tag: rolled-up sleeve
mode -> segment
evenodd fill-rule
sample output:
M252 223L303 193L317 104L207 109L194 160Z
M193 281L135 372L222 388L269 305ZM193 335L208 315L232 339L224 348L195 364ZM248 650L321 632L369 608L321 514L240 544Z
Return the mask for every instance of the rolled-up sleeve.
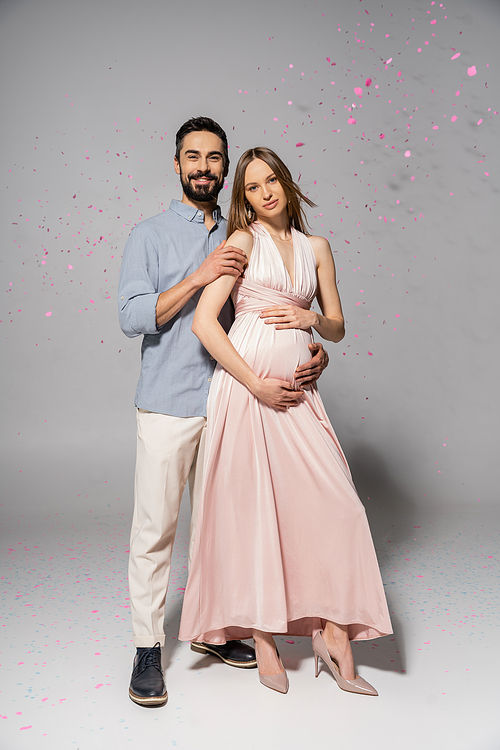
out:
M159 333L156 323L156 306L160 292L158 288L159 282L158 247L155 237L144 228L139 226L133 229L126 243L120 273L118 290L119 318L120 327L127 336L134 337L143 334L155 334Z

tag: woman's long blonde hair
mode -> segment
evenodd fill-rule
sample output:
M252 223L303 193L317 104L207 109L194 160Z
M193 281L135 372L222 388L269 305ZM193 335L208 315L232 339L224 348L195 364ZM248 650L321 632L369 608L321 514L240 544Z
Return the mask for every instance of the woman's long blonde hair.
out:
M240 158L236 168L228 217L227 237L230 237L233 232L237 230L248 231L248 227L255 219L255 213L251 219L247 214L245 196L245 177L246 169L253 160L259 159L265 162L272 170L283 189L288 201L287 211L290 226L303 233L307 234L308 226L302 203L315 207L315 203L305 196L294 181L288 168L273 150L262 146L247 150Z

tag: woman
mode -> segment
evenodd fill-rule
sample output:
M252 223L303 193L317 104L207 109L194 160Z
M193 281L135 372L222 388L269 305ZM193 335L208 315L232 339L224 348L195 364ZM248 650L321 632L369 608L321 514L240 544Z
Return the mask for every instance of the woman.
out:
M235 638L254 638L261 683L283 693L288 691L288 680L271 634L312 635L317 677L319 655L325 661L340 687L353 692L376 695L376 690L356 674L349 641L373 638L393 632L365 511L354 488L347 463L315 386L302 391L292 390L295 367L308 360L313 328L326 340L337 342L344 337L344 321L336 284L334 263L329 244L323 237L306 236L302 204L315 205L302 194L284 163L269 149L262 147L249 150L238 160L228 221L228 243L243 250L249 259L243 278L221 277L203 290L192 329L218 363L209 395L207 448L203 495L192 562L182 613L180 639L219 643ZM234 298L236 319L227 337L216 319L229 294ZM323 314L309 309L316 296Z

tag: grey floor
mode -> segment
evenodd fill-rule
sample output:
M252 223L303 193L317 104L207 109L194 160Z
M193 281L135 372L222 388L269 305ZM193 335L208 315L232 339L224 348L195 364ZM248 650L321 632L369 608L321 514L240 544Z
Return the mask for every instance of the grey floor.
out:
M58 514L32 525L27 518L12 521L2 541L3 573L0 747L4 750L49 748L53 750L160 747L187 750L292 750L312 747L357 748L452 748L456 750L497 750L500 746L498 637L499 591L497 572L499 515L483 509L413 514L411 521L369 513L394 624L395 635L353 646L360 674L378 687L378 699L341 692L325 670L315 680L310 643L306 639L278 638L278 645L290 677L290 691L285 697L259 685L256 671L230 668L211 657L199 657L176 638L186 574L186 506L185 502L177 542L166 620L167 645L164 656L169 694L168 704L162 709L143 709L130 702L127 693L133 650L131 638L126 574L129 518L124 514L99 520L95 515L75 526Z

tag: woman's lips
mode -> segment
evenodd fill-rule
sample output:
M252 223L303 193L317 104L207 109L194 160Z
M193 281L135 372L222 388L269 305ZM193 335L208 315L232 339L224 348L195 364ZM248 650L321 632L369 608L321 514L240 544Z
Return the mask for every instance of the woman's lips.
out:
M275 200L267 204L264 204L264 208L270 210L276 206L278 202L278 199Z

